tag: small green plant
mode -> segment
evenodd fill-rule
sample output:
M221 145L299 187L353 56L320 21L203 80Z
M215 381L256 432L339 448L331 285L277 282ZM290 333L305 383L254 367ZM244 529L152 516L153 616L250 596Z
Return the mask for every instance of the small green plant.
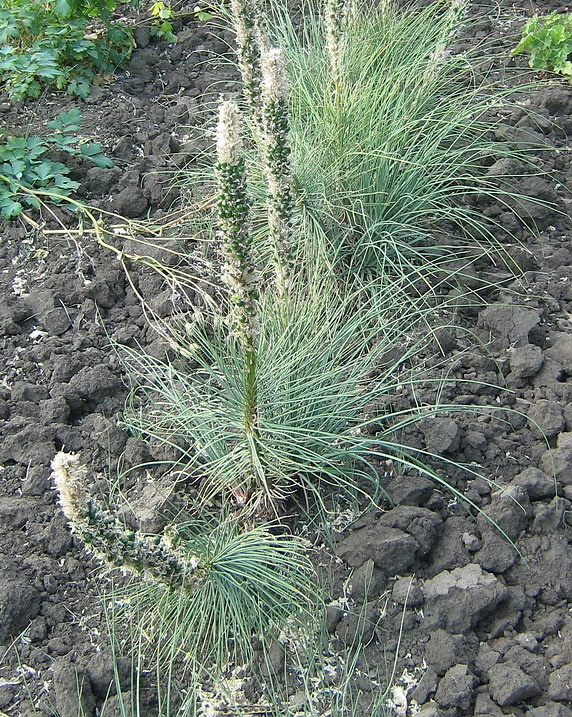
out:
M52 5L55 13L60 17L66 18L75 15L82 15L86 17L98 17L104 20L109 20L113 12L119 4L126 4L116 0L44 0L45 5ZM138 0L129 4L135 5L138 4Z
M0 78L11 100L18 101L28 97L38 97L44 86L53 86L57 89L64 89L70 94L86 97L97 74L113 71L125 63L130 56L135 44L130 27L111 21L111 13L119 3L112 0L93 0L86 2L77 0L0 0ZM100 21L93 25L94 16Z
M21 214L25 206L38 208L40 204L39 199L32 194L34 190L47 190L53 193L52 201L57 202L59 196L63 202L80 184L69 177L70 170L66 165L51 158L50 153L56 149L85 159L100 167L113 167L113 162L102 154L102 146L97 142L81 142L76 133L80 129L81 115L79 110L73 109L62 114L46 125L53 133L47 137L15 137L0 135L0 215L6 218L12 218Z
M512 56L523 53L529 54L529 66L535 69L546 70L563 75L572 80L572 14L563 14L554 12L549 15L541 16L535 15L527 21L522 30L522 38L519 44L511 52Z
M193 13L197 19L201 22L207 22L213 18L213 12L209 9L209 5L201 6L201 4L197 4L194 9Z
M172 22L174 15L174 11L170 4L162 0L158 0L150 5L149 10L149 14L153 20L152 33L170 42L174 42L176 38L173 32L173 26Z

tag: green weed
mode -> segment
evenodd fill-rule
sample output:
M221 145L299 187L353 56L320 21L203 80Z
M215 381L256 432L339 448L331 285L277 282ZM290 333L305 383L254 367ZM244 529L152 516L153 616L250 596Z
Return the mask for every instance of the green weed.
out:
M44 88L51 87L84 98L88 96L93 83L100 74L113 72L127 62L135 46L132 27L114 18L115 11L122 6L139 6L140 0L125 2L118 0L0 0L0 79L11 101L19 101L29 97L38 97ZM170 2L157 1L149 4L147 22L150 26L152 34L170 42L176 41L172 22L176 14Z
M58 0L51 2L44 0L0 0L0 78L10 99L17 102L27 97L38 97L44 87L51 86L77 96L86 97L97 74L112 72L127 61L134 47L132 32L128 27L110 20L111 12L118 3L103 1L84 2L68 0ZM102 24L91 27L91 19L95 14Z
M80 110L74 109L59 115L55 120L46 123L52 133L46 137L14 137L3 135L0 141L0 216L12 218L20 215L26 206L39 208L40 200L34 194L35 190L50 191L52 203L61 203L71 196L80 184L69 177L70 169L62 162L51 160L50 153L54 150L59 150L71 155L84 159L99 167L113 167L113 162L102 154L101 144L97 142L82 142L76 133L80 130L81 116Z
M535 15L526 22L522 30L522 38L517 47L512 50L511 57L523 53L529 55L529 64L531 68L550 71L572 79L572 14L565 14L554 12L549 15L541 16Z

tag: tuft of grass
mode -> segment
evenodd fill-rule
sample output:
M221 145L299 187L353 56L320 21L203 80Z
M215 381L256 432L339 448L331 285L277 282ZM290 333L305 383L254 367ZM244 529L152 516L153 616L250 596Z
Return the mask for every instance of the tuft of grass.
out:
M290 84L289 116L296 213L304 233L325 233L336 247L352 257L353 267L377 271L390 254L446 250L437 245L432 233L446 223L454 240L474 246L476 240L488 249L498 245L493 234L501 228L494 220L485 219L476 202L489 199L516 213L526 198L519 194L515 176L490 178L485 170L498 159L517 158L531 171L535 171L528 149L495 140L495 131L502 122L501 114L514 105L516 91L506 89L501 80L494 81L482 75L483 57L494 59L488 47L479 47L470 54L455 54L450 47L461 27L469 34L473 20L463 17L463 4L439 0L424 8L399 6L395 3L353 3L345 14L340 41L336 43L336 72L332 66L332 30L317 1L305 0L293 18L286 3L276 0L269 4L265 21L270 44L282 47L286 55ZM263 170L256 152L250 158L249 176L254 197L253 224L261 240L267 234Z
M160 630L152 635L146 631L145 602L132 600L131 614L134 631L126 637L122 625L124 613L121 592L112 587L105 611L114 676L113 687L127 699L118 704L121 717L151 714L161 717L191 717L218 712L235 714L240 717L258 713L274 717L318 717L327 713L335 717L358 714L370 714L376 717L388 717L392 714L391 703L392 686L396 679L397 657L390 663L373 665L368 659L368 642L366 631L381 629L388 595L354 608L346 604L347 610L356 616L358 624L352 644L344 645L327 633L325 605L316 599L309 620L291 620L284 624L278 639L282 659L270 658L270 640L264 640L257 647L257 659L253 666L237 663L226 665L224 671L214 669L202 660L187 662L181 659L179 645L172 637L187 617L183 611L175 613L170 621L163 622ZM150 655L146 643L157 638L168 643L169 650L163 655ZM130 683L127 691L124 654L130 664ZM100 709L104 717L112 706L107 699ZM398 637L400 644L405 611L403 611Z
M279 298L270 288L260 296L257 334L255 338L257 381L257 431L249 431L244 418L250 397L244 379L244 357L239 339L230 334L222 321L212 329L200 324L181 325L172 337L179 357L169 363L130 349L121 349L134 386L123 422L137 436L165 444L178 453L174 463L182 481L197 488L203 505L222 493L242 505L247 498L253 510L263 502L266 509L290 495L324 515L328 496L338 493L351 500L362 494L375 501L380 492L379 460L389 459L419 470L423 457L401 444L400 435L405 426L451 408L446 406L418 406L403 412L393 408L394 399L420 379L411 374L410 363L431 339L432 308L428 299L410 293L407 280L385 277L365 285L339 281L323 254L301 266L292 280L289 296ZM381 424L372 435L371 423Z
M320 597L313 568L306 548L300 540L290 535L277 523L260 525L247 529L231 517L218 516L215 520L198 519L177 525L177 532L181 539L181 546L188 545L201 556L207 575L199 589L190 593L167 589L156 582L131 582L114 596L115 602L122 606L117 614L136 615L135 628L138 634L143 633L159 664L168 667L175 658L182 659L190 670L211 669L215 674L230 664L241 664L252 659L254 641L262 636L275 640L286 621L303 621L313 614Z
M87 469L79 464L79 457L58 453L52 464L54 481L62 508L72 530L110 570L118 569L136 578L125 587L125 605L130 612L135 604L140 619L137 628L155 636L159 662L168 663L173 654L186 653L190 662L220 669L229 662L251 657L253 639L279 631L288 619L295 620L310 612L317 600L314 571L301 541L290 536L280 523L250 526L226 510L205 512L190 522L179 522L160 535L149 535L126 528L110 508L99 503L92 495Z

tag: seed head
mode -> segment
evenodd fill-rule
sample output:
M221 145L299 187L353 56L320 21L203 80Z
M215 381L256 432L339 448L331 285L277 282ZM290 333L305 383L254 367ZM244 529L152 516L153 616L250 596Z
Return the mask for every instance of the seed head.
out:
M89 500L86 483L87 469L80 463L78 455L70 454L63 452L58 452L52 461L51 466L53 472L52 476L57 490L61 507L68 520L73 521L83 517L88 507Z

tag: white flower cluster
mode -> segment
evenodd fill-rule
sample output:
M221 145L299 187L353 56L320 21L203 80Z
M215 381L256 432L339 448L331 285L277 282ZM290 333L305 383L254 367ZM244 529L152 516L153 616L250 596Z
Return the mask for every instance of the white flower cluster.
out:
M51 462L52 476L57 491L60 504L65 515L72 525L78 520L82 519L88 510L89 504L87 485L87 469L80 462L79 455L69 454L59 451Z
M262 80L261 87L263 103L274 103L287 102L288 99L289 89L284 52L281 48L270 48L262 52L261 58Z
M225 163L236 165L239 161L242 144L240 137L240 119L238 109L235 103L228 101L220 103L218 121L216 133L216 147L218 162Z
M326 39L326 47L328 54L333 82L337 88L341 79L341 63L343 34L347 11L347 4L346 0L325 0L324 9L324 20Z

